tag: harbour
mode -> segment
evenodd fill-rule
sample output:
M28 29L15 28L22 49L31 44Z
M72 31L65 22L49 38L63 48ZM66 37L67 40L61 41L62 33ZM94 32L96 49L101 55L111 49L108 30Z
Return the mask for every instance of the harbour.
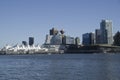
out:
M53 27L53 28L49 30L49 34L47 34L44 42L42 45L37 44L37 46L34 42L34 37L29 37L28 41L22 41L22 44L20 44L12 45L12 46L7 44L7 45L1 48L0 49L0 54L46 54L50 53L55 54L72 53L80 53L78 54L85 53L118 53L120 52L119 39L120 34L119 31L116 33L114 37L110 34L112 38L104 37L102 33L99 35L98 36L102 35L100 36L102 37L97 40L97 33L98 35L99 31L103 31L103 33L106 29L97 30L95 31L96 35L96 37L94 33L86 33L82 35L83 39L82 43L80 43L80 38L78 37L72 37L65 34L64 35L65 31L63 29L59 30ZM110 28L112 28L111 24L112 26L112 21L110 20L103 20L102 19L101 24L109 24L109 27L108 32L112 33L112 29ZM105 26L100 26L103 27L108 27L104 25ZM103 39L105 39L105 43L104 41ZM113 37L114 38L114 42L113 39ZM106 36L108 36L107 34ZM104 34L105 36L105 33Z
M120 80L120 9L120 0L0 0L0 58L0 80Z

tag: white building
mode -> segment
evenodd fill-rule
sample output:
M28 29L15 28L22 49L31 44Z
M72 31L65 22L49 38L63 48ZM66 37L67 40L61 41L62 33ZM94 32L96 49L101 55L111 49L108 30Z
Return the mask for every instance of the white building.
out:
M48 49L46 48L41 48L41 46L39 45L31 45L33 46L26 45L28 46L22 45L18 45L18 44L14 46L12 46L6 45L5 47L1 49L1 51L6 53L7 54L23 54L30 53L28 54L33 53L44 53L48 52Z

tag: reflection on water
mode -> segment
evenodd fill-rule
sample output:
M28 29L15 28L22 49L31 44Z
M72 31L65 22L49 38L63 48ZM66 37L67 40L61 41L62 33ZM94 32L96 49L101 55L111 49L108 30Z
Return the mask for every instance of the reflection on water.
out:
M45 55L41 54L43 55L0 55L0 80L119 80L120 78L119 74L120 72L120 55L118 54L113 55L103 54L60 54Z

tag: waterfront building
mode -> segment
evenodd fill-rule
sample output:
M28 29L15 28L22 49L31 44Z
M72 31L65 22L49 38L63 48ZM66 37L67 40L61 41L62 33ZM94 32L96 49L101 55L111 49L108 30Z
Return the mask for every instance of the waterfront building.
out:
M22 41L22 44L25 46L27 46L27 42L26 41Z
M46 37L45 44L50 45L61 45L62 43L62 35L58 34L59 35L46 35Z
M22 44L23 45L18 45L18 44L14 46L11 46L7 45L3 48L2 48L1 52L5 53L6 54L26 54L30 53L28 54L34 53L32 54L39 53L48 53L48 51L49 53L48 48L41 48L41 46L39 45L35 45L33 44L32 46L28 45L26 46Z
M82 40L83 38L82 43L84 45L89 45L90 43L90 38L89 33L86 33L82 35Z
M112 31L112 21L110 20L102 20L100 24L101 36L101 44L113 44L113 40Z
M64 33L65 33L63 29L59 31L61 32L59 33L57 29L53 28L50 30L50 34L48 35L46 35L45 44L50 45L59 45L63 44L63 37L65 36Z
M50 35L57 35L58 34L58 30L54 28L53 27L50 31Z
M46 35L45 44L51 44L51 40L52 36L50 35Z
M62 35L58 34L59 35L53 35L51 39L51 45L61 45L62 43Z
M80 39L81 38L77 37L75 39L75 44L78 45L80 44Z
M94 33L90 33L90 42L91 46L93 44L95 44L95 34Z
M66 36L64 35L65 31L63 29L61 30L60 31L62 38L62 45L63 43L63 38Z
M83 34L82 38L83 36L82 40L83 38L83 43L82 41L83 45L91 45L95 43L95 40L94 33L86 33L84 34Z
M29 44L31 47L34 43L34 37L29 37Z
M101 30L100 29L96 29L95 32L95 42L96 44L100 44L101 42Z
M71 45L75 44L75 40L74 37L66 36L64 36L63 40L63 44L67 45Z

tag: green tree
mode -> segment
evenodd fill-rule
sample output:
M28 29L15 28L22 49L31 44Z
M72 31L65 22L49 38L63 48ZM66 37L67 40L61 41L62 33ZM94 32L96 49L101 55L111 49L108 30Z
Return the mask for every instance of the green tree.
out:
M114 38L114 45L119 46L120 46L120 32L119 31L114 35L113 40Z

